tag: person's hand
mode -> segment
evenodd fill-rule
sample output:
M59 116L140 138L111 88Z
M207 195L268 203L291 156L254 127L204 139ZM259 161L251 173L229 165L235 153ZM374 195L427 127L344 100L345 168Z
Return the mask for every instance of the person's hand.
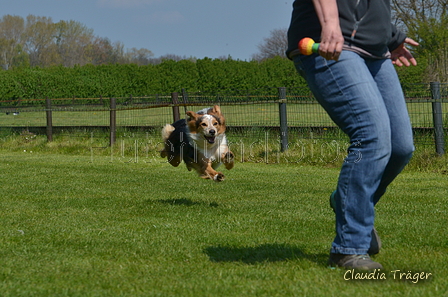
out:
M319 48L319 54L323 57L328 60L338 60L341 53L344 42L344 38L338 25L333 31L329 28L324 28L322 31L321 40Z
M394 64L400 67L405 66L410 66L411 64L416 67L417 63L417 62L410 51L405 47L405 43L413 46L417 46L420 44L419 43L410 38L406 38L404 42L397 48L391 52L391 57L393 64Z

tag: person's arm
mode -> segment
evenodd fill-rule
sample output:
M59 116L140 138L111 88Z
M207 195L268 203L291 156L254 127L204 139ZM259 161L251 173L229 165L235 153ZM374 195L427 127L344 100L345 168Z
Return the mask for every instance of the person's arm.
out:
M339 22L339 15L336 0L313 0L314 7L317 14L322 28L320 45L319 48L319 54L323 57L328 60L338 60L339 56L342 51L342 47L344 43L344 39L341 30Z

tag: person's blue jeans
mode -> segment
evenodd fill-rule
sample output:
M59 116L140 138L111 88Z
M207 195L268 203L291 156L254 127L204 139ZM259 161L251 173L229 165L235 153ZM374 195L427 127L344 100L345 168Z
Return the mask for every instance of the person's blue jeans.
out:
M336 235L330 253L349 254L366 254L371 240L371 233L374 223L374 206L385 192L387 187L402 170L409 161L414 150L412 130L403 94L399 80L391 60L366 59L353 52L343 50L338 61L329 61L316 54L309 56L295 56L294 61L297 70L306 80L315 97L332 119L350 138L348 152L341 169L335 195L336 227Z

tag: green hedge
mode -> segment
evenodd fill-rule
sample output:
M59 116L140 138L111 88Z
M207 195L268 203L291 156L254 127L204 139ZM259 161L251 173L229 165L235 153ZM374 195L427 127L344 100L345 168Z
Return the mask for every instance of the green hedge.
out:
M0 71L0 101L15 99L70 98L74 97L81 98L109 97L140 96L159 94L168 94L172 92L180 92L183 88L188 92L202 92L206 94L216 94L228 90L253 90L267 88L285 87L290 88L306 88L306 82L297 74L291 61L278 57L261 62L251 61L222 60L205 58L195 61L184 60L176 62L171 60L167 60L157 65L138 66L134 64L94 65L77 66L70 68L59 66L44 68L25 68ZM418 82L422 72L416 69L405 77L408 82Z

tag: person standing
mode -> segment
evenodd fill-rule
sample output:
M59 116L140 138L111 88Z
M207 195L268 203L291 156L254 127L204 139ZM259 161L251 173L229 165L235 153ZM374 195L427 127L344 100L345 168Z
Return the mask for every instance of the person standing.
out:
M387 187L403 169L410 159L414 150L412 129L399 79L394 66L408 66L418 64L406 45L418 46L417 42L409 38L392 25L391 18L390 0L295 0L288 35L288 46L287 55L294 63L298 73L304 77L315 97L331 118L350 138L348 152L341 169L336 189L331 195L330 203L336 214L336 234L330 252L329 265L353 269L368 270L381 269L382 265L372 260L369 255L379 253L381 242L374 226L375 206L386 191ZM320 43L318 53L305 56L298 49L298 42L307 36Z

